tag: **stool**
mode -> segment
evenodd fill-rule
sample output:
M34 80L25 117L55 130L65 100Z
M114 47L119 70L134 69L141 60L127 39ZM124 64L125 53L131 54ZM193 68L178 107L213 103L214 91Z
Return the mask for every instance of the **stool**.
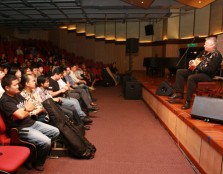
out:
M197 95L202 96L208 96L212 97L216 94L217 90L217 83L215 82L198 82L196 92Z

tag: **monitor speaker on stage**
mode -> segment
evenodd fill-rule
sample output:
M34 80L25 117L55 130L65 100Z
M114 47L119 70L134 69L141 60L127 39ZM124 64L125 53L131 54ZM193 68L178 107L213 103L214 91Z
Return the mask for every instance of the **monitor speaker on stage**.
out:
M145 27L145 33L148 37L148 35L153 35L154 33L153 25L151 24L147 25Z
M222 110L223 103L223 99L219 98L206 97L202 96L195 96L195 97L192 108L191 113L192 118L200 119L205 121L210 122L223 123L223 113L222 115L223 108Z
M137 53L138 51L138 47L139 47L138 43L139 39L137 38L127 38L126 43L126 53Z
M171 96L175 91L173 86L167 81L163 81L160 85L156 91L156 94L162 96Z

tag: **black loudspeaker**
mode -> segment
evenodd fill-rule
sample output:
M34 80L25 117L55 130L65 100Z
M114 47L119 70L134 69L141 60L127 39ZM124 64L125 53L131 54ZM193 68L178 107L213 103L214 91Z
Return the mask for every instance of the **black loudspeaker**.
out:
M142 98L142 90L141 83L137 81L126 81L125 84L124 95L125 99L138 100Z
M173 86L167 81L163 81L157 89L156 92L157 95L164 96L171 96L175 91Z
M223 103L223 99L219 98L215 98L200 96L195 96L195 97L192 108L191 113L192 118L201 119L207 122L212 122L221 123L222 125L223 121L223 108L222 110Z
M138 51L138 47L139 47L138 43L139 39L135 38L128 38L126 41L126 53L137 53Z
M148 35L153 35L154 33L153 25L151 24L147 25L145 27L145 34Z

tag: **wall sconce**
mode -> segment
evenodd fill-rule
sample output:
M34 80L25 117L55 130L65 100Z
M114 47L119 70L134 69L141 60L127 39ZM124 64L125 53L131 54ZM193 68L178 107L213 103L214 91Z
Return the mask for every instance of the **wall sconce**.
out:
M76 25L68 25L67 29L70 30L76 30Z

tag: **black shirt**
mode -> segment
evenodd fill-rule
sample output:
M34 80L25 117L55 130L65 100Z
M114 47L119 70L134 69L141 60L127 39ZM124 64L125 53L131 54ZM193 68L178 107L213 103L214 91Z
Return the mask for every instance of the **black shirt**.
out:
M54 80L51 78L49 78L49 85L48 89L54 92L55 92L60 90L58 82ZM61 93L58 95L53 97L64 97L65 99L66 95L65 93Z
M17 94L13 97L10 96L5 93L4 92L0 100L0 109L2 116L3 119L6 125L6 131L9 136L10 132L10 129L13 128L18 128L19 130L23 128L32 126L35 122L36 121L32 119L29 116L23 119L13 120L12 117L13 113L17 110L21 108L24 108L24 103L25 99L19 94Z
M222 61L222 57L221 53L217 50L213 50L212 52L208 53L207 53L204 51L199 54L198 57L202 58L202 62L198 65L196 69L198 70L198 72L204 73L210 76L210 77L214 77L216 73L219 69Z

